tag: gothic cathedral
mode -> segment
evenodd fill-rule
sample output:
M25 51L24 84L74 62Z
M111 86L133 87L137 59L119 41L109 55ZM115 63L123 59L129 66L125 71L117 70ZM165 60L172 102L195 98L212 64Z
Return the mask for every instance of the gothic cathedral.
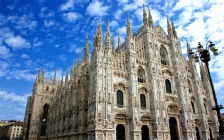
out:
M50 80L44 77L44 70L41 69L37 76L33 89L33 93L28 99L25 117L24 132L24 139L35 140L39 139L70 140L172 140L205 140L217 137L218 133L218 122L216 112L210 110L214 104L211 88L205 66L200 63L200 70L201 78L197 72L195 61L191 58L185 59L181 52L180 41L177 36L176 30L172 22L167 18L167 34L159 25L154 27L150 10L146 11L143 7L143 24L140 29L132 34L132 25L128 16L126 26L126 37L123 43L120 42L120 37L118 37L118 45L116 49L112 40L108 23L104 40L101 22L97 25L93 45L94 46L91 57L89 57L88 37L86 40L83 59L76 64L73 64L70 75L66 72L65 79L57 80L55 72L54 79ZM190 48L186 42L188 52Z

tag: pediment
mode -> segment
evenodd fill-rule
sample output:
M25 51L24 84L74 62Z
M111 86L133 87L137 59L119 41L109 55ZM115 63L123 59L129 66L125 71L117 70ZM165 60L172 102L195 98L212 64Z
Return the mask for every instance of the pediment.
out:
M115 118L120 119L128 119L128 120L132 118L126 113L124 112L122 113L117 113L115 116Z
M167 109L168 109L168 113L173 114L179 114L181 110L179 106L176 104L170 104Z
M163 67L162 70L163 75L165 73L170 74L168 75L172 76L172 71L167 67Z
M149 90L144 86L140 86L138 89L138 90L143 92L147 92Z
M151 121L152 119L152 118L149 114L145 114L141 116L141 120L146 121Z
M117 86L128 88L127 87L125 83L121 81L122 82L117 82L112 85Z

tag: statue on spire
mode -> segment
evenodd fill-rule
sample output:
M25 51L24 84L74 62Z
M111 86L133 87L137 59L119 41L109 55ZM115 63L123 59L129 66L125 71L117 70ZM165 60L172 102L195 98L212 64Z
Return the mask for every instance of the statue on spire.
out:
M119 28L118 31L118 48L120 45L120 37Z
M172 30L173 36L176 40L177 39L177 35L175 27L171 19L172 26Z
M126 26L126 31L127 37L131 37L132 35L132 28L129 16L129 12L128 15Z
M145 27L149 26L148 25L148 21L146 11L143 3L143 22Z
M153 21L149 7L148 8L148 24L151 29L153 26Z
M100 16L99 30L98 28L99 31L98 34L99 32L98 37L98 43L100 44L97 44L101 47L103 47L103 38L102 25L102 20Z
M168 18L167 16L167 30L169 38L172 38L173 34L172 35L172 30L169 19Z
M109 21L108 19L107 25L106 38L106 48L109 48L110 46L110 30L109 25Z
M84 54L83 63L85 64L89 63L89 51L88 42L88 38L86 35L86 42L84 48Z

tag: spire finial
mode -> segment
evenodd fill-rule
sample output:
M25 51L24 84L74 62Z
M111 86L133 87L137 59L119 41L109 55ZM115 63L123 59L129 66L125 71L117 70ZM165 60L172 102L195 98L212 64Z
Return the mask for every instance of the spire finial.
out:
M172 20L171 19L172 29L173 37L176 38L177 38L177 35L175 27Z
M107 20L107 25L106 38L106 48L109 48L110 46L110 31L109 24L109 20Z
M168 16L167 17L167 31L170 38L172 37L172 32L170 22Z
M55 69L54 76L54 81L56 81L56 71Z
M100 21L99 26L99 30L98 43L100 44L98 44L101 48L103 45L103 38L102 25L102 20L100 16L100 20L99 23Z
M68 69L67 67L66 72L65 82L67 85L68 81Z
M151 29L153 26L153 21L152 17L149 6L148 9L148 24Z
M128 37L132 36L132 29L130 20L129 13L128 14L128 15L126 27L126 33Z
M119 28L118 31L118 48L120 45L120 37Z
M89 51L88 42L88 38L86 35L86 41L84 49L84 54L83 63L86 64L89 62Z
M143 22L145 27L147 27L148 23L146 11L143 3Z

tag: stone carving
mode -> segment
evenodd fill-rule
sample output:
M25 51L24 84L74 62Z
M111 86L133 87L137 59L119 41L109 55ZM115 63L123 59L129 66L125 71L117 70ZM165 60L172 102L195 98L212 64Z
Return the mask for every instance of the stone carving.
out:
M128 34L125 41L121 44L117 48L111 44L104 45L102 27L101 25L97 25L96 32L93 43L94 44L91 58L89 58L88 49L88 41L84 47L84 57L83 61L79 61L72 66L70 78L58 80L57 79L47 80L44 76L44 71L40 70L35 82L32 95L27 107L25 121L25 126L28 126L29 114L31 114L30 133L33 139L40 139L39 135L41 124L41 118L43 115L43 105L49 103L47 135L49 139L67 139L68 136L71 139L86 139L90 140L99 139L106 139L110 140L115 139L116 130L116 126L120 124L124 125L127 138L131 136L134 140L141 139L141 129L142 125L151 126L149 130L153 138L162 139L167 139L167 134L169 130L169 117L174 117L177 119L179 135L183 135L186 131L186 137L191 132L194 136L195 126L200 126L202 139L204 139L210 126L215 135L218 131L217 115L210 110L206 115L204 111L199 111L205 107L199 100L205 98L210 100L205 103L211 107L214 102L211 96L210 85L206 80L206 69L201 64L202 73L203 77L198 78L194 62L187 60L181 53L180 42L176 37L175 39L169 38L165 31L159 26L152 26L149 27L142 27L134 34ZM167 53L169 65L161 65L160 46L167 48ZM172 94L163 93L166 88L164 80L168 78L171 80ZM138 67L142 67L145 72L144 79L144 83L138 82ZM143 93L146 99L146 108L142 110L140 96ZM194 115L191 106L191 96L195 96L193 102L197 110ZM123 96L119 98L119 109L118 106L118 99L116 93L119 89L123 92ZM188 89L187 76L191 82L191 92L189 93ZM106 34L107 42L110 37L109 28ZM131 28L127 30L131 33ZM137 132L132 134L133 130ZM131 23L127 26L131 27ZM55 92L51 92L53 88ZM191 139L190 137L185 139Z

